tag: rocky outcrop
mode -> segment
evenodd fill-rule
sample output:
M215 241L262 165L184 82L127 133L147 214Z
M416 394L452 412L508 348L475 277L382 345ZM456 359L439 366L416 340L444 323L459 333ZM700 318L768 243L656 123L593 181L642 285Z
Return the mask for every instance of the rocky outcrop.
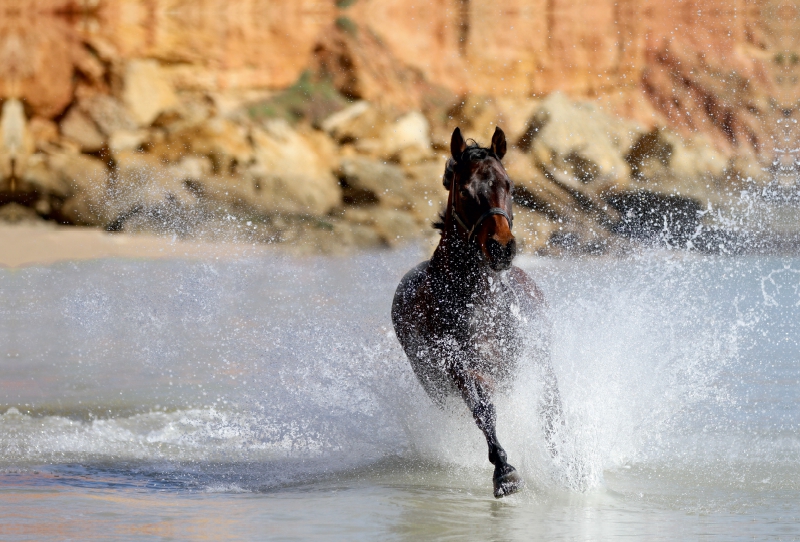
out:
M774 10L713 0L671 1L651 4L598 0L583 2L512 0L501 5L487 0L432 0L421 3L394 0L300 1L69 0L0 0L0 98L3 102L0 149L0 205L12 203L54 220L119 229L155 229L189 234L234 229L254 239L307 243L326 248L332 241L375 247L426 234L428 224L444 200L440 172L454 125L481 142L488 141L496 126L503 127L512 146L505 163L516 184L520 232L530 250L594 252L620 249L632 239L690 246L707 225L706 209L726 206L731 193L779 184L783 192L794 190L798 168L792 149L779 147L794 122L795 39L771 22Z

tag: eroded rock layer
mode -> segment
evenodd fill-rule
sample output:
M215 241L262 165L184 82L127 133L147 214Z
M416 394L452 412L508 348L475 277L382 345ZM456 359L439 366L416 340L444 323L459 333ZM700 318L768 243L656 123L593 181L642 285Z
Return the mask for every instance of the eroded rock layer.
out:
M621 239L661 239L679 246L725 246L711 230L711 209L729 206L733 194L745 191L778 194L788 201L796 191L797 163L791 146L800 66L800 32L794 31L795 6L778 1L669 0L662 2L595 0L413 0L0 0L0 210L16 209L68 223L94 224L113 229L158 229L183 233L212 231L214 221L232 220L259 239L294 241L313 231L314 244L327 246L326 236L359 246L394 244L398 239L422 235L444 198L439 179L450 132L457 125L483 143L498 125L504 128L512 145L506 165L517 184L520 220L530 248L603 252Z

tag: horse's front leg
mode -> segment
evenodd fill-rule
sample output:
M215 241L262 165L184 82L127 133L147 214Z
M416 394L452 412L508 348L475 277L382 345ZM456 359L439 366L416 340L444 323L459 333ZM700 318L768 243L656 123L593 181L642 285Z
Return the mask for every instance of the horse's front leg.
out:
M495 467L493 478L494 490L494 497L499 498L516 492L524 487L524 482L517 472L515 468L508 463L506 453L498 441L496 433L496 411L491 399L491 387L488 383L478 372L469 370L460 363L452 366L451 375L459 389L478 426L484 434L489 450L489 460Z

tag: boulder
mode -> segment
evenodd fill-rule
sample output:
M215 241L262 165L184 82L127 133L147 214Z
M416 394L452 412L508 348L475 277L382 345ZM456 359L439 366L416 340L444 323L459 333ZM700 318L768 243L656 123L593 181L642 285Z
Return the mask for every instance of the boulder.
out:
M0 120L0 180L17 178L24 171L26 158L34 151L34 144L28 129L23 106L19 100L13 98L6 101L3 105Z
M363 140L378 139L384 126L389 121L376 107L365 101L358 101L342 110L333 114L323 121L321 127L333 138L341 144L352 141L357 142Z
M48 188L51 192L64 198L64 202L60 211L62 218L75 224L94 225L100 225L105 224L107 217L105 208L108 185L108 168L101 160L85 155L63 154L47 156L46 165L54 176L45 182L54 183Z
M115 158L116 163L109 189L105 209L110 219L106 227L111 229L187 232L189 227L199 218L197 213L198 195L185 181L156 157L150 154L129 151L122 153Z
M151 207L161 205L167 200L184 205L192 205L196 202L196 198L179 176L174 175L174 171L165 166L158 158L149 154L128 151L121 154L115 158L116 166L113 172L113 178L111 194L112 199L109 203L110 210L121 211L138 206Z
M248 133L246 128L222 117L213 117L199 124L185 127L174 132L169 132L162 141L154 142L149 152L165 161L177 162L187 155L205 156L211 159L216 173L224 175L232 174L248 165L253 159L253 150L248 140Z
M736 176L734 163L725 155L716 150L707 139L699 135L689 140L681 138L678 134L663 128L657 128L641 136L626 157L631 166L634 180L634 187L665 196L677 195L691 198L705 206L709 203L715 205L721 203L726 184L730 188L732 180L727 179L732 175Z
M395 246L405 240L419 237L420 233L419 225L408 213L392 209L375 207L368 208L349 208L345 210L344 217L346 221L357 225L370 227L378 236L382 243L389 246Z
M729 164L728 157L717 151L711 141L701 134L697 135L690 140L685 140L673 132L666 130L662 130L661 135L668 144L673 148L668 165L675 175L686 178L697 179L718 178L723 175Z
M530 146L538 164L555 179L573 190L598 196L609 189L626 189L630 180L630 168L624 157L642 132L637 125L614 118L599 110L593 104L572 102L560 93L553 93L541 103L529 126L527 134L521 143L523 147Z
M736 180L745 185L749 183L755 183L762 186L767 184L771 179L768 168L761 164L756 156L751 153L740 153L732 159L731 166L732 170L735 171Z
M28 128L32 137L36 151L41 152L45 149L50 147L58 142L59 138L59 129L57 124L51 120L36 116L32 118L28 124Z
M381 147L380 152L386 157L397 157L401 162L416 161L428 157L431 153L430 127L426 118L419 111L413 111L402 116L392 123L385 126L381 133Z
M122 99L132 118L141 127L147 127L162 113L175 107L178 102L176 95L166 74L155 60L139 60L130 60L125 67L123 77Z
M188 156L181 159L178 163L168 165L167 168L169 175L179 180L186 181L200 181L213 174L213 164L207 157L199 156Z
M401 168L397 166L361 156L355 156L342 158L339 170L339 176L343 180L345 188L345 201L356 203L363 201L367 202L371 201L383 203L387 206L399 207L405 205L411 198L405 186L405 176Z
M79 108L92 119L104 135L109 136L116 131L125 130L136 130L138 127L135 121L122 103L112 96L105 94L96 93L79 100Z
M32 192L35 192L41 195L50 196L62 199L70 195L71 192L68 184L64 182L61 176L51 167L49 157L44 154L38 153L30 156L28 160L26 169L22 176L22 180Z
M109 149L114 156L127 151L137 151L149 138L149 133L145 130L119 130L112 133L109 137L108 145Z
M78 144L82 152L92 153L101 150L105 144L105 138L91 118L78 107L72 107L67 113L60 123L60 130L63 135Z
M318 215L324 215L342 203L342 193L337 180L317 153L311 142L297 132L284 120L273 120L266 123L262 129L254 129L251 134L254 147L255 164L248 170L253 179L255 190L255 206L264 212L279 212Z

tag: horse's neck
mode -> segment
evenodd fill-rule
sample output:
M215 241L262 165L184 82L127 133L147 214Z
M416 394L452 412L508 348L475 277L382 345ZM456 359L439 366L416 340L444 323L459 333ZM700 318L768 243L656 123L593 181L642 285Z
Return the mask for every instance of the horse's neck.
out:
M466 241L459 236L456 225L448 212L440 241L431 259L429 269L435 284L446 288L449 294L468 299L479 297L488 291L489 284L488 277L494 277L497 273L491 270L483 261L480 252L473 247L469 246Z

